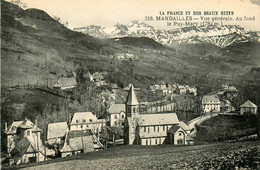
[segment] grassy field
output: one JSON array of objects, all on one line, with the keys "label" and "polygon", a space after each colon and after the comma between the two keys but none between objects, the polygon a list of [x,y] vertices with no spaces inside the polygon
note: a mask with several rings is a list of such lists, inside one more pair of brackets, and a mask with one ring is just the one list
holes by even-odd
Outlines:
[{"label": "grassy field", "polygon": [[98,152],[87,153],[64,158],[61,158],[45,162],[13,167],[11,168],[42,169],[211,169],[234,169],[236,168],[241,169],[245,168],[250,169],[260,169],[260,141],[249,141],[247,142],[225,143],[218,143],[202,145],[188,146],[174,146],[170,145],[154,146],[121,146]]}]

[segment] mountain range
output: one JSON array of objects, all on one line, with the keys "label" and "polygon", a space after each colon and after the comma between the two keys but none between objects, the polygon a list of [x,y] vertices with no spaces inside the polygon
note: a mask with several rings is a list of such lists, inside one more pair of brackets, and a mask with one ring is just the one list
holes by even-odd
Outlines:
[{"label": "mountain range", "polygon": [[97,38],[106,38],[131,37],[147,37],[151,38],[160,43],[169,46],[173,46],[184,43],[187,44],[210,43],[219,47],[223,48],[232,44],[237,43],[253,41],[259,41],[260,32],[249,31],[237,25],[209,25],[194,27],[186,27],[175,29],[168,30],[160,29],[156,28],[145,23],[135,20],[130,23],[126,25],[121,24],[117,24],[112,27],[106,27],[91,25],[90,26],[74,28],[75,31],[79,31]]}]

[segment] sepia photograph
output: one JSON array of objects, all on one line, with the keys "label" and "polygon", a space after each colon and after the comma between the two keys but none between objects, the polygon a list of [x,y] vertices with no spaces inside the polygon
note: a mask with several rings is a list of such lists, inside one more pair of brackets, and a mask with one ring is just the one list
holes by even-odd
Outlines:
[{"label": "sepia photograph", "polygon": [[107,0],[1,0],[1,70],[0,74],[1,94],[0,102],[1,122],[1,162],[0,169],[36,169],[50,170],[54,169],[75,170],[79,169],[98,170],[136,169],[209,170],[260,170],[260,0]]}]

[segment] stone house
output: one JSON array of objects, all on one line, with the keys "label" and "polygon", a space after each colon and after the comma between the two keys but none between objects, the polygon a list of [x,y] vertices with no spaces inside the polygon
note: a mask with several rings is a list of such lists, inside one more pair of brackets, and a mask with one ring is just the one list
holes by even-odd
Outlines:
[{"label": "stone house", "polygon": [[76,87],[77,85],[77,83],[75,77],[70,77],[72,78],[60,78],[57,82],[56,84],[55,82],[54,88],[60,89],[63,90],[71,89]]},{"label": "stone house", "polygon": [[101,131],[103,126],[105,126],[106,119],[97,119],[96,115],[95,115],[91,112],[75,112],[73,116],[70,125],[70,129],[71,131],[76,130],[82,130],[91,129],[95,132]]},{"label": "stone house", "polygon": [[125,104],[112,104],[107,111],[108,113],[107,121],[109,125],[109,126],[114,127],[116,126],[123,127],[123,125],[125,118],[126,114],[125,113]]},{"label": "stone house", "polygon": [[221,103],[217,95],[204,95],[202,99],[202,109],[204,113],[215,112],[220,112],[220,107]]},{"label": "stone house", "polygon": [[26,119],[23,121],[16,121],[11,124],[7,128],[7,123],[4,133],[6,134],[7,140],[7,146],[6,144],[8,157],[10,157],[14,159],[14,163],[16,164],[20,164],[32,162],[37,162],[42,161],[47,159],[47,156],[54,156],[54,151],[49,149],[43,145],[43,143],[40,138],[42,130],[37,127],[37,121],[34,125],[30,120]]},{"label": "stone house", "polygon": [[90,152],[103,149],[103,145],[101,144],[99,140],[91,129],[86,129],[88,130],[76,131],[68,131],[66,134],[64,145],[60,150],[61,156],[62,157],[70,156],[76,154]]},{"label": "stone house", "polygon": [[250,101],[249,99],[248,101],[241,105],[240,108],[240,115],[255,115],[257,114],[257,110],[258,106]]}]

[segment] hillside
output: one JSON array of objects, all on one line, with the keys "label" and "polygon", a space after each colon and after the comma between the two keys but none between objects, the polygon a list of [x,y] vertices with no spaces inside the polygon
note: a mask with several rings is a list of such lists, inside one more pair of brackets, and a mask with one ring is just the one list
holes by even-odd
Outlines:
[{"label": "hillside", "polygon": [[[91,97],[86,94],[89,90],[82,88],[86,86],[85,80],[80,77],[85,72],[105,71],[109,72],[106,78],[107,83],[116,83],[120,88],[120,94],[126,93],[121,89],[131,83],[142,90],[137,94],[140,101],[149,101],[155,98],[149,91],[149,85],[162,82],[171,83],[187,84],[196,86],[200,95],[210,92],[219,88],[222,83],[230,82],[240,84],[242,76],[249,72],[254,67],[259,67],[260,63],[260,43],[253,41],[233,44],[224,48],[220,48],[210,43],[205,43],[192,44],[186,43],[177,45],[174,49],[163,45],[150,38],[144,37],[127,37],[112,39],[98,39],[88,35],[70,30],[52,18],[42,10],[34,9],[23,10],[17,6],[1,0],[2,27],[1,32],[1,86],[7,86],[28,85],[28,84],[48,86],[52,88],[54,83],[61,77],[71,77],[76,72],[77,79],[83,82],[71,95],[75,97],[75,101],[70,101],[71,104],[78,103],[71,112],[84,108],[92,111],[100,109],[95,102],[92,108],[88,107],[94,103],[89,102]],[[30,97],[26,97],[18,103],[22,107],[26,106],[24,110],[18,110],[21,108],[12,106],[17,103],[16,98],[10,97],[8,102],[1,100],[1,104],[5,103],[6,107],[1,113],[7,115],[14,113],[19,116],[14,115],[7,117],[9,121],[30,115],[34,118],[44,113],[43,109],[49,101],[49,97],[44,97],[37,104],[30,102]],[[115,55],[119,53],[126,54],[126,53],[138,56],[138,60],[118,60]],[[10,96],[18,95],[19,99],[27,95],[26,92],[17,93],[7,88],[0,88]],[[36,91],[28,91],[35,98],[39,98],[40,94]],[[57,115],[62,110],[59,105]],[[45,112],[51,113],[55,110],[51,109]],[[41,108],[32,108],[40,105]],[[101,91],[96,91],[97,96]],[[98,100],[93,98],[92,102]],[[86,99],[81,101],[81,98]]]},{"label": "hillside", "polygon": [[260,158],[259,145],[258,141],[247,142],[225,143],[219,143],[200,145],[182,147],[182,146],[163,145],[159,146],[121,146],[107,149],[103,151],[87,153],[72,156],[43,162],[11,167],[3,167],[3,169],[17,169],[21,168],[32,169],[57,169],[66,167],[69,169],[122,169],[237,169],[260,169],[259,158]]},{"label": "hillside", "polygon": [[108,58],[102,55],[104,52],[113,53],[114,48],[108,44],[84,34],[71,31],[55,20],[43,11],[36,9],[30,9],[24,10],[13,4],[2,1],[1,5],[2,8],[1,13],[2,17],[1,22],[2,26],[1,35],[2,40],[1,44],[2,80],[2,84],[9,84],[28,83],[35,84],[37,81],[46,84],[46,83],[53,84],[61,75],[71,76],[77,64],[81,64],[91,70],[95,70],[100,69],[99,65],[104,65],[102,69],[107,70],[110,66],[106,64]]},{"label": "hillside", "polygon": [[[209,43],[189,44],[181,44],[176,46],[176,50],[162,45],[146,37],[126,37],[117,39],[103,40],[97,39],[83,33],[71,31],[55,20],[43,11],[35,9],[30,9],[24,10],[15,5],[2,1],[2,28],[1,32],[2,40],[1,52],[2,72],[2,85],[31,84],[43,84],[51,86],[56,82],[59,77],[71,77],[78,67],[82,67],[86,70],[95,71],[108,71],[110,77],[108,82],[116,82],[125,86],[131,82],[144,89],[148,88],[148,84],[152,84],[161,80],[168,82],[175,82],[207,87],[214,82],[219,82],[228,80],[232,80],[239,75],[247,72],[260,64],[259,53],[260,45],[256,42],[247,42],[231,45],[225,48],[220,48]],[[112,57],[117,53],[132,53],[140,58],[136,61],[119,61]]]}]

